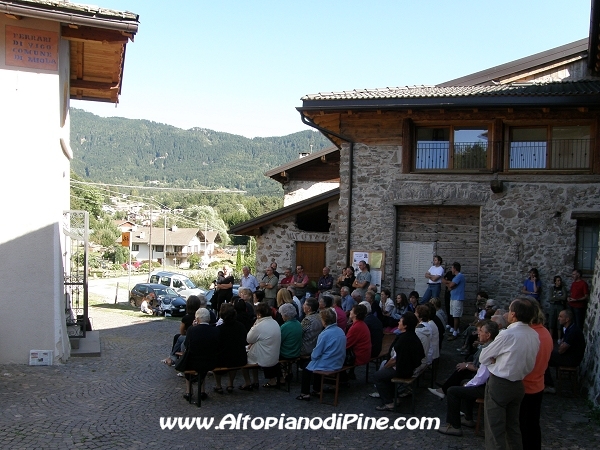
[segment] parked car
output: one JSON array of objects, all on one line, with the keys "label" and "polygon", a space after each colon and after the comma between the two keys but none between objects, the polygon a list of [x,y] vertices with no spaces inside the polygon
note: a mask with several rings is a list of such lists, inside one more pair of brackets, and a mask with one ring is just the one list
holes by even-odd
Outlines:
[{"label": "parked car", "polygon": [[163,271],[160,271],[151,273],[149,283],[155,283],[170,287],[176,291],[181,296],[187,299],[191,295],[206,295],[206,290],[197,287],[187,276],[173,272]]},{"label": "parked car", "polygon": [[134,286],[130,293],[130,303],[132,307],[138,309],[146,296],[153,292],[154,298],[149,302],[149,306],[154,310],[156,315],[164,315],[183,316],[186,312],[186,300],[173,289],[160,284],[150,283],[139,283]]}]

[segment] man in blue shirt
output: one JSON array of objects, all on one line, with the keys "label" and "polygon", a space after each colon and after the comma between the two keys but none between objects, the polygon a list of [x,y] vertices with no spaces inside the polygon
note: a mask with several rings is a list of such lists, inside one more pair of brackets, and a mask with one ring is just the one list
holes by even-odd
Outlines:
[{"label": "man in blue shirt", "polygon": [[465,278],[461,272],[461,264],[455,261],[452,266],[452,271],[454,278],[450,281],[444,279],[443,282],[450,291],[450,313],[454,319],[454,327],[449,329],[452,335],[448,340],[455,340],[459,333],[460,319],[463,313],[463,308],[465,296]]},{"label": "man in blue shirt", "polygon": [[343,286],[340,291],[340,292],[342,299],[342,308],[346,313],[347,316],[349,316],[349,313],[356,304],[354,298],[350,295],[350,291],[348,287],[347,286]]}]

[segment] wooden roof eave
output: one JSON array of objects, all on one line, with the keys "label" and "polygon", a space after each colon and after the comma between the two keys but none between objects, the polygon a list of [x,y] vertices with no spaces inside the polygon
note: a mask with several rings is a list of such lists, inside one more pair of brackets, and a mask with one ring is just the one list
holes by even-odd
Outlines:
[{"label": "wooden roof eave", "polygon": [[107,30],[90,27],[69,25],[61,27],[62,37],[71,42],[70,57],[71,61],[70,82],[70,97],[75,99],[117,103],[121,92],[124,67],[126,45],[133,36],[130,32],[115,30]]}]

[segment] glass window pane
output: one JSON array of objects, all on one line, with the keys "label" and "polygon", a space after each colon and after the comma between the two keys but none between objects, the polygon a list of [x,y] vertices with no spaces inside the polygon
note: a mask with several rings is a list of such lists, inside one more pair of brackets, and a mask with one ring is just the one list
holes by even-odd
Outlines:
[{"label": "glass window pane", "polygon": [[447,169],[449,157],[449,138],[450,132],[449,128],[427,128],[423,127],[416,130],[417,142],[415,167],[418,169]]},{"label": "glass window pane", "polygon": [[551,168],[556,169],[582,169],[589,168],[590,142],[590,126],[566,126],[564,127],[552,127],[552,143]]},{"label": "glass window pane", "polygon": [[456,127],[454,131],[453,139],[454,143],[453,154],[453,169],[481,169],[487,167],[488,132],[487,128],[473,127]]},{"label": "glass window pane", "polygon": [[546,168],[546,162],[547,132],[546,128],[515,128],[511,130],[510,157],[509,165],[510,169],[542,169]]}]

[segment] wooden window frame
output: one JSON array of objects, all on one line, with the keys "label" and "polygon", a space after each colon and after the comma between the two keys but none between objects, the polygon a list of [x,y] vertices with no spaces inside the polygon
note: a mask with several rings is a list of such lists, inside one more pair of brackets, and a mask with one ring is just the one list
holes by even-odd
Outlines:
[{"label": "wooden window frame", "polygon": [[[411,171],[415,173],[479,173],[484,172],[486,173],[491,171],[494,151],[494,141],[490,140],[493,135],[494,124],[488,121],[482,122],[468,123],[462,122],[452,123],[414,123],[411,127],[411,149],[410,153],[411,161]],[[463,169],[453,169],[454,163],[454,138],[456,129],[473,128],[478,128],[487,129],[488,140],[487,141],[488,147],[486,151],[486,161],[485,168]],[[416,156],[418,143],[417,138],[417,130],[424,128],[445,128],[449,129],[449,142],[448,168],[422,169],[416,169]]]}]

